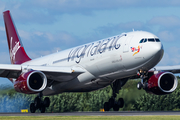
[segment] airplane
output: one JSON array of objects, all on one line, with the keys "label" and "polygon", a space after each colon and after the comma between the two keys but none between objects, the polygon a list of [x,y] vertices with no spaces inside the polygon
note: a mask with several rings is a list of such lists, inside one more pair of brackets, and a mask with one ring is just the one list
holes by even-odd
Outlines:
[{"label": "airplane", "polygon": [[46,109],[50,105],[50,101],[49,97],[45,97],[43,101],[43,96],[47,96],[59,94],[65,92],[88,92],[104,88],[110,85],[113,91],[112,96],[108,101],[104,103],[104,110],[109,111],[112,107],[114,111],[117,111],[124,106],[124,102],[123,98],[115,99],[122,86],[124,86],[129,79],[134,79],[139,78],[142,80],[137,85],[138,90],[142,88],[149,93],[159,95],[170,94],[177,88],[178,82],[176,76],[172,73],[180,72],[178,66],[173,67],[169,66],[155,67],[163,57],[164,51],[162,43],[157,36],[149,32],[143,31],[133,31],[121,34],[100,40],[75,47],[35,59],[31,59],[26,53],[13,21],[9,10],[3,12],[4,21],[8,44],[11,64],[0,64],[0,77],[8,78],[13,84],[15,91],[26,94],[37,94],[37,96],[30,105],[30,109],[31,113],[35,113],[39,109],[41,113],[44,113]]}]

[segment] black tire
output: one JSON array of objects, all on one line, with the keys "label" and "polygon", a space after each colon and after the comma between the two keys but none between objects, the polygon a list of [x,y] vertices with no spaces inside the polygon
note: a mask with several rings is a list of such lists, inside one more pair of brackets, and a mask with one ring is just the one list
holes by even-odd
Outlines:
[{"label": "black tire", "polygon": [[146,90],[148,89],[148,84],[146,83],[144,83],[143,89]]},{"label": "black tire", "polygon": [[50,103],[50,101],[49,97],[47,97],[43,100],[45,101],[43,102],[45,107],[49,107]]},{"label": "black tire", "polygon": [[45,106],[41,106],[40,111],[42,112],[40,113],[45,113]]},{"label": "black tire", "polygon": [[119,111],[119,107],[118,104],[114,104],[113,109],[115,111]]},{"label": "black tire", "polygon": [[110,103],[106,102],[104,104],[104,111],[109,111],[109,104]]},{"label": "black tire", "polygon": [[137,84],[137,89],[140,90],[141,90],[142,86],[142,84],[143,83],[139,82]]},{"label": "black tire", "polygon": [[41,104],[41,101],[39,97],[36,97],[34,101],[34,104],[36,109],[40,108]]},{"label": "black tire", "polygon": [[119,98],[118,100],[118,104],[119,108],[123,108],[124,104],[124,102],[123,98]]},{"label": "black tire", "polygon": [[110,109],[114,106],[114,102],[115,102],[114,98],[110,98],[108,104],[109,102],[109,109]]},{"label": "black tire", "polygon": [[31,113],[35,113],[36,109],[35,104],[33,103],[30,104],[30,109]]}]

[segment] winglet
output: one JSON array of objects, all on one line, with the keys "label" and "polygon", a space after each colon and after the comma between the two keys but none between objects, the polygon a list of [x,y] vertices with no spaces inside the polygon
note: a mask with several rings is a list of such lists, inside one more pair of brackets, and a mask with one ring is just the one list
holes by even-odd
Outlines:
[{"label": "winglet", "polygon": [[21,64],[27,61],[31,60],[28,56],[25,51],[22,43],[19,36],[14,24],[10,14],[10,11],[8,10],[4,12],[3,13],[4,21],[6,32],[7,38],[9,49],[11,64]]}]

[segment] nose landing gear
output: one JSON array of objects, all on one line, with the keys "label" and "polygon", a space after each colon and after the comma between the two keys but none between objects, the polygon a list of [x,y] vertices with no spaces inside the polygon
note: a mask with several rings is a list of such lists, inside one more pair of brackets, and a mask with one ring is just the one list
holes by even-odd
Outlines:
[{"label": "nose landing gear", "polygon": [[138,82],[137,85],[137,89],[141,90],[141,88],[146,89],[147,87],[148,73],[148,71],[144,71],[140,70],[137,74],[140,76],[141,80],[141,82]]}]

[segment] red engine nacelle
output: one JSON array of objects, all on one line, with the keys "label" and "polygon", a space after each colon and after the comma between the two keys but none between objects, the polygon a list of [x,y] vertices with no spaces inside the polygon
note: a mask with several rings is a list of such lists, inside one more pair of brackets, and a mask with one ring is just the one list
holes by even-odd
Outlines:
[{"label": "red engine nacelle", "polygon": [[43,75],[45,74],[39,71],[28,71],[30,72],[23,73],[18,77],[14,84],[14,87],[17,92],[25,93],[29,94],[41,92],[42,91],[46,88],[47,84],[47,79],[45,75]]},{"label": "red engine nacelle", "polygon": [[177,88],[178,82],[176,76],[175,77],[172,73],[168,72],[161,72],[157,74],[155,74],[149,78],[147,85],[147,87],[146,91],[157,95],[162,95],[171,93]]}]

